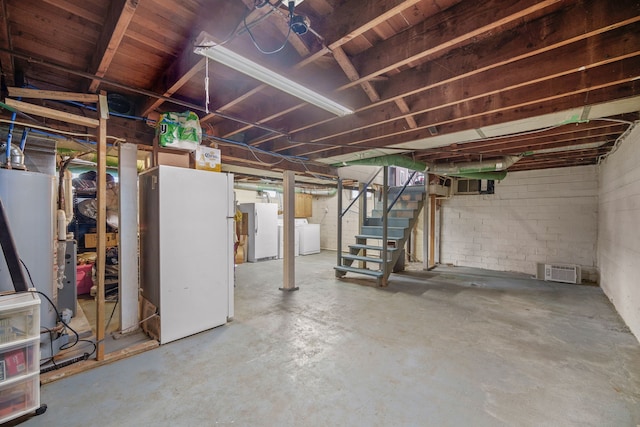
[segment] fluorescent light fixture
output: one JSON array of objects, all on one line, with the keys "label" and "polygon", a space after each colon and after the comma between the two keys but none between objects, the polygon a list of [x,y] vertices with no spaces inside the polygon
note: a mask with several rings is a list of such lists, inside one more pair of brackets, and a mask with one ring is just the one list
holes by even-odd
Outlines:
[{"label": "fluorescent light fixture", "polygon": [[210,45],[206,41],[201,43],[194,49],[194,53],[207,57],[226,66],[300,99],[306,102],[338,116],[345,116],[353,113],[353,110],[340,104],[285,77],[234,52],[220,45]]}]

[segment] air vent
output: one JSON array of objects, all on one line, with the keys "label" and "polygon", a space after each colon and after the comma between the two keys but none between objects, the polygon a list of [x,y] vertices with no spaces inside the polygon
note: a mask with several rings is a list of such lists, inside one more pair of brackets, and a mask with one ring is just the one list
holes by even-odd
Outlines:
[{"label": "air vent", "polygon": [[567,283],[577,284],[581,283],[581,274],[580,267],[576,265],[550,264],[545,264],[544,277],[544,281],[551,281]]}]

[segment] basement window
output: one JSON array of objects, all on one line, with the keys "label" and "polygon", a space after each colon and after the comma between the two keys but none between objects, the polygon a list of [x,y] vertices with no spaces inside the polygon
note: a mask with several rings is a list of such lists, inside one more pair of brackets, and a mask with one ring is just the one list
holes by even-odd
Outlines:
[{"label": "basement window", "polygon": [[482,194],[494,194],[494,180],[461,179],[457,179],[455,185],[455,194],[463,195]]}]

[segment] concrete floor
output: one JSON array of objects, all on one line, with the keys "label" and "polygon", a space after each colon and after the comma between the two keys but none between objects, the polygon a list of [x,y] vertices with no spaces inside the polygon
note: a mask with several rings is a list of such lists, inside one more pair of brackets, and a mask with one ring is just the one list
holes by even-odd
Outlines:
[{"label": "concrete floor", "polygon": [[334,252],[296,258],[298,293],[281,293],[282,261],[240,265],[237,269],[236,317],[233,323],[175,342],[143,354],[41,387],[42,401],[48,405],[47,413],[24,422],[24,426],[211,426],[218,425],[249,426],[631,426],[640,425],[640,347],[598,287],[544,283],[524,276],[464,268],[440,268],[431,272],[411,271],[402,276],[393,275],[388,289],[359,285],[367,281],[335,280],[333,272]]}]

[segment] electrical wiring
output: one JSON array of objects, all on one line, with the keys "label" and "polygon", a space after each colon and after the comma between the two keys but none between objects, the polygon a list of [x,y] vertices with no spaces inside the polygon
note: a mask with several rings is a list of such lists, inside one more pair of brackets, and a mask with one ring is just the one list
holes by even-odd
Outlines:
[{"label": "electrical wiring", "polygon": [[295,156],[289,156],[267,151],[250,145],[245,143],[225,138],[213,136],[208,136],[204,139],[231,145],[235,145],[241,147],[277,157],[281,157],[285,160],[294,161],[308,161],[309,159],[305,157]]},{"label": "electrical wiring", "polygon": [[105,330],[108,330],[108,328],[112,320],[115,313],[115,311],[119,301],[116,300],[111,314],[105,327]]},{"label": "electrical wiring", "polygon": [[[30,282],[32,286],[35,290],[29,290],[28,292],[36,293],[43,296],[49,303],[55,311],[57,320],[59,321],[68,329],[75,335],[75,341],[71,344],[65,344],[59,347],[59,350],[66,350],[72,348],[81,342],[86,342],[92,344],[94,348],[91,353],[85,353],[85,358],[87,358],[96,352],[97,346],[93,341],[88,340],[80,339],[79,333],[63,320],[61,315],[57,308],[51,299],[46,294],[42,292],[37,290],[33,281],[32,277],[28,268],[21,258],[20,261],[24,268],[27,273]],[[53,355],[53,349],[52,352]]]},{"label": "electrical wiring", "polygon": [[[45,134],[48,136],[64,138],[64,136],[79,137],[95,137],[95,135],[66,131],[44,126],[29,124],[23,122],[13,121],[5,119],[0,119],[0,123],[4,123],[13,124],[21,126],[35,130],[45,131]],[[71,139],[71,140],[84,146],[88,148],[87,144],[95,145],[96,143],[92,141],[79,141],[75,139]],[[107,135],[107,138],[116,142],[126,142],[126,139],[113,136]],[[95,148],[91,148],[91,151],[95,151]]]},{"label": "electrical wiring", "polygon": [[252,149],[249,150],[249,151],[252,155],[259,163],[272,167],[277,165],[283,162],[285,160],[281,158],[279,161],[272,163],[266,162],[260,159]]},{"label": "electrical wiring", "polygon": [[630,126],[616,139],[613,146],[609,152],[598,157],[597,162],[599,164],[609,156],[616,152],[621,144],[633,130],[640,121],[635,122],[631,122]]},{"label": "electrical wiring", "polygon": [[287,44],[289,40],[291,33],[291,26],[289,25],[285,40],[284,41],[281,46],[271,51],[264,50],[262,47],[260,47],[255,37],[248,26],[245,15],[244,22],[246,31],[249,35],[252,42],[258,51],[264,54],[269,55],[277,53],[283,50]]}]

